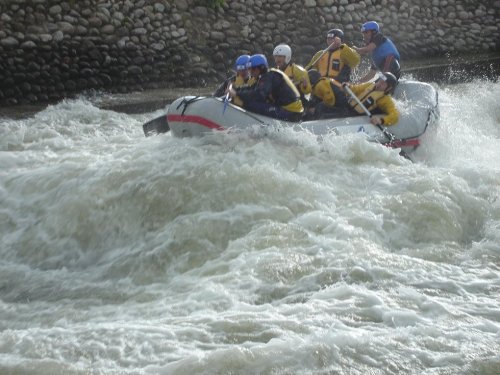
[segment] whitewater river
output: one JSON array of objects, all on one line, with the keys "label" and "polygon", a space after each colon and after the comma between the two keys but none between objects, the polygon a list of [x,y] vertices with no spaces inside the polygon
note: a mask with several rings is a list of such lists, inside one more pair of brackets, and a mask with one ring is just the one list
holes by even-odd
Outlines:
[{"label": "whitewater river", "polygon": [[126,114],[101,109],[84,99],[61,102],[25,119],[0,118],[0,374],[433,374],[500,375],[500,105],[500,82],[478,81],[456,85],[438,85],[441,115],[438,126],[428,131],[410,163],[395,151],[365,140],[361,134],[343,137],[332,135],[321,139],[304,132],[286,131],[266,137],[250,134],[215,133],[202,139],[177,139],[168,134],[144,138],[141,124],[163,113]]}]

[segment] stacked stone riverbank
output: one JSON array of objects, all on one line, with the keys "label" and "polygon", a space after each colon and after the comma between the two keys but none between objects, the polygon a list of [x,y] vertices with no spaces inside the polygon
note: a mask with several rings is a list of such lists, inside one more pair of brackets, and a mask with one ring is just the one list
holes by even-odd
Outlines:
[{"label": "stacked stone riverbank", "polygon": [[208,7],[208,0],[2,0],[0,4],[0,105],[10,105],[54,101],[90,90],[120,92],[158,88],[209,85],[225,78],[231,69],[234,58],[240,54],[261,52],[270,55],[274,46],[283,42],[292,45],[296,62],[305,63],[316,50],[324,48],[326,30],[334,27],[345,29],[347,44],[362,45],[358,26],[367,20],[377,20],[382,26],[382,31],[393,39],[399,47],[403,60],[449,54],[498,51],[499,20],[500,1],[444,0],[416,0],[412,1],[380,0],[228,0],[219,8]]}]

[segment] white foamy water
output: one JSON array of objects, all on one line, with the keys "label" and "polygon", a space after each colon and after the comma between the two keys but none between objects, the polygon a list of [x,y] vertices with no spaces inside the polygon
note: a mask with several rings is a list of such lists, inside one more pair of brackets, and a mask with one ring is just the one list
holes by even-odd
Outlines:
[{"label": "white foamy water", "polygon": [[414,163],[399,156],[397,152],[367,141],[360,136],[317,138],[307,133],[285,132],[265,138],[254,135],[217,133],[201,139],[177,139],[168,134],[145,139],[141,125],[162,112],[134,116],[98,109],[86,100],[66,101],[24,120],[0,119],[0,374],[9,374],[500,374],[500,83],[477,81],[467,84],[439,87],[441,118],[439,126],[427,132],[423,145],[413,154]]}]

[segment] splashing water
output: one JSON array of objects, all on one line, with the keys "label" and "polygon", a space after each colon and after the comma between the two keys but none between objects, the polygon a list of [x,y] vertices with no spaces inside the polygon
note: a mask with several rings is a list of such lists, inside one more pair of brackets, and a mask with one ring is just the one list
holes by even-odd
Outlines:
[{"label": "splashing water", "polygon": [[500,202],[500,83],[479,80],[465,84],[439,87],[441,118],[438,126],[428,131],[410,163],[395,151],[367,141],[360,136],[327,136],[320,140],[308,133],[288,131],[265,138],[259,135],[215,133],[203,138],[173,139],[170,134],[144,139],[141,124],[161,113],[127,115],[98,109],[85,100],[64,101],[24,120],[0,119],[0,228],[2,233],[0,251],[0,374],[352,374],[500,374]]}]

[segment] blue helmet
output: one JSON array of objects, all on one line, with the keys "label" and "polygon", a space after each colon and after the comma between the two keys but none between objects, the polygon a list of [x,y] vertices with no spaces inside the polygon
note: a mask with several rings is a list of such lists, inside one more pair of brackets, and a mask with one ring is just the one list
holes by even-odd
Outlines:
[{"label": "blue helmet", "polygon": [[269,67],[267,60],[267,58],[262,54],[256,54],[251,56],[247,64],[247,68],[250,68],[259,67],[263,65],[267,68]]},{"label": "blue helmet", "polygon": [[380,28],[377,22],[375,21],[368,21],[361,26],[361,32],[371,31],[375,31],[377,33],[379,32]]},{"label": "blue helmet", "polygon": [[235,68],[237,71],[246,70],[247,68],[247,64],[250,59],[250,55],[242,55],[238,57],[235,62]]}]

